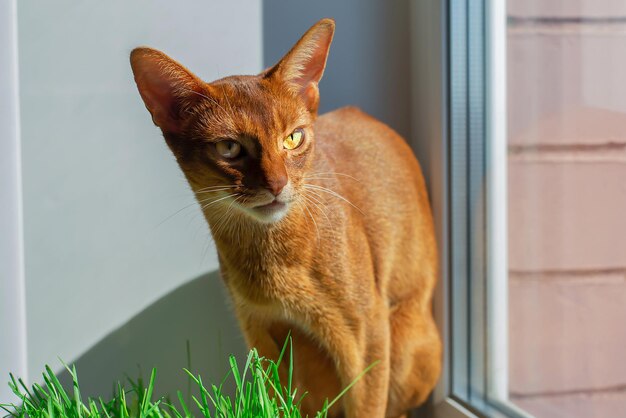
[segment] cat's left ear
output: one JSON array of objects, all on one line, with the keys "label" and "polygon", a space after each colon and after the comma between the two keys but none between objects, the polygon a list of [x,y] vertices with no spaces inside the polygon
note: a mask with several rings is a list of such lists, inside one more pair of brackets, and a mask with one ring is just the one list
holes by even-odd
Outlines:
[{"label": "cat's left ear", "polygon": [[327,18],[321,20],[311,27],[283,58],[273,67],[265,73],[265,77],[278,79],[286,84],[291,90],[302,98],[309,111],[316,113],[319,101],[319,95],[318,84],[322,77],[325,67],[336,24],[333,19]]},{"label": "cat's left ear", "polygon": [[131,65],[139,92],[156,125],[160,127],[164,132],[175,133],[180,131],[188,112],[201,97],[206,97],[207,92],[201,80],[180,64],[160,51],[144,47],[133,49],[130,58]]}]

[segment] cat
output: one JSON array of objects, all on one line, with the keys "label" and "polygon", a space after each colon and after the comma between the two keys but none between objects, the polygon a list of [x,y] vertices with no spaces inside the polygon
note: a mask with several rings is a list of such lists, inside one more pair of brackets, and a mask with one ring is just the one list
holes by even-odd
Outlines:
[{"label": "cat", "polygon": [[333,19],[324,19],[313,25],[277,64],[255,76],[230,76],[207,84],[160,51],[144,47],[133,49],[130,60],[139,93],[191,186],[206,218],[218,251],[221,274],[233,302],[234,310],[248,345],[267,358],[276,358],[288,334],[293,338],[294,383],[301,393],[308,392],[302,403],[303,412],[311,417],[370,365],[375,364],[330,410],[330,417],[360,418],[405,417],[408,410],[426,401],[440,374],[441,342],[432,316],[431,300],[438,273],[437,251],[432,218],[421,168],[405,141],[394,130],[352,106],[318,116],[319,82],[324,71],[335,28]]}]

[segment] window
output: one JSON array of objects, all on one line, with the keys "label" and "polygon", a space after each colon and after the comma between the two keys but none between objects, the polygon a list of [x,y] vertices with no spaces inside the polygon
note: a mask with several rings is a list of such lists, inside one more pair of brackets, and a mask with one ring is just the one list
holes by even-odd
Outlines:
[{"label": "window", "polygon": [[452,398],[460,401],[480,414],[522,417],[526,414],[508,400],[507,325],[506,176],[505,54],[505,24],[504,3],[500,1],[450,1],[448,13],[448,161],[447,174],[448,264],[449,340],[449,391]]},{"label": "window", "polygon": [[[442,251],[443,279],[436,309],[446,344],[445,371],[430,416],[583,417],[621,416],[626,407],[626,370],[623,364],[626,251],[624,166],[626,94],[625,88],[626,3],[590,0],[559,2],[518,0],[451,0],[438,7],[442,19],[427,24],[441,42],[437,64],[430,61],[415,75],[415,100],[425,108],[442,97],[444,113],[417,134],[432,141],[423,152],[432,157],[428,171]],[[417,15],[437,5],[415,7],[416,24],[425,22]],[[422,87],[437,80],[433,73],[439,70],[445,75],[438,86]]]}]

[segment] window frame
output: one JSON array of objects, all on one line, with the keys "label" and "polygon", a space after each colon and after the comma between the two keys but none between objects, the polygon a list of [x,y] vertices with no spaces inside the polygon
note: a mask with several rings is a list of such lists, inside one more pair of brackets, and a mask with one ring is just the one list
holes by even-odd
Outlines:
[{"label": "window frame", "polygon": [[[20,126],[19,113],[17,31],[17,0],[0,1],[0,93],[0,158],[0,232],[0,298],[0,327],[5,341],[9,342],[0,346],[0,374],[3,378],[12,372],[19,376],[27,376],[25,288],[23,238]],[[7,385],[3,384],[0,388],[0,400],[9,400],[13,395]]]},{"label": "window frame", "polygon": [[506,79],[506,0],[426,0],[412,3],[413,80],[414,147],[423,165],[430,192],[439,243],[441,274],[434,302],[434,311],[444,344],[443,372],[429,406],[420,410],[417,416],[440,417],[480,417],[484,416],[526,418],[530,416],[508,401],[508,325],[507,194]]}]

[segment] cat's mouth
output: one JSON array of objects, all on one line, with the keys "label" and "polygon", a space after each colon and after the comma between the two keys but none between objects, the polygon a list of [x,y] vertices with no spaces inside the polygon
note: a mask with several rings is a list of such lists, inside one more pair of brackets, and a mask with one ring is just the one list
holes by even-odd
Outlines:
[{"label": "cat's mouth", "polygon": [[247,211],[250,215],[258,221],[265,223],[273,223],[278,221],[282,219],[286,214],[288,210],[288,202],[285,202],[275,199],[270,202],[250,207]]},{"label": "cat's mouth", "polygon": [[254,207],[255,209],[264,210],[278,210],[283,209],[286,207],[286,203],[279,201],[275,198],[273,201],[267,204],[259,205]]}]

